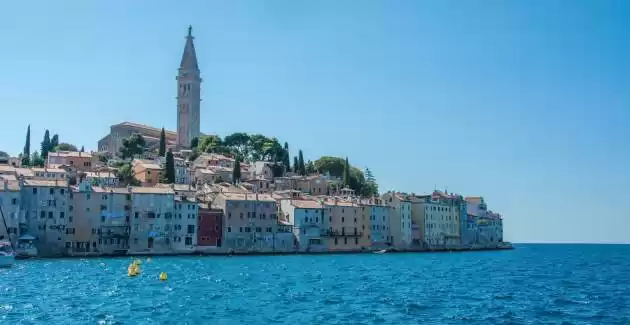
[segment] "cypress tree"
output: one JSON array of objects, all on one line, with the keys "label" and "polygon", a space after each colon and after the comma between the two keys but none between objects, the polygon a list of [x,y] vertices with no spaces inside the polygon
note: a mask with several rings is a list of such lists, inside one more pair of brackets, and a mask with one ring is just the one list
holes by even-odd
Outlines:
[{"label": "cypress tree", "polygon": [[82,146],[80,150],[80,152],[84,152],[85,150],[84,151],[84,146]]},{"label": "cypress tree", "polygon": [[30,164],[30,125],[29,123],[27,130],[26,138],[25,142],[24,151],[23,149],[22,164],[24,166],[29,166]]},{"label": "cypress tree", "polygon": [[169,150],[166,156],[165,180],[170,184],[175,183],[175,170],[174,157],[172,151]]},{"label": "cypress tree", "polygon": [[293,172],[297,174],[299,170],[298,156],[294,156]]},{"label": "cypress tree", "polygon": [[240,182],[241,177],[240,158],[241,157],[237,156],[234,163],[234,167],[232,175],[232,180],[233,184],[238,184],[236,183]]},{"label": "cypress tree", "polygon": [[164,157],[166,153],[166,143],[165,134],[165,130],[166,129],[162,128],[160,136],[159,151],[158,155],[161,157]]},{"label": "cypress tree", "polygon": [[49,130],[46,130],[44,136],[42,143],[41,141],[40,153],[41,151],[41,156],[44,160],[47,159],[48,153],[50,150],[51,146],[51,142]]},{"label": "cypress tree", "polygon": [[50,142],[50,146],[48,151],[51,152],[55,150],[55,149],[59,144],[59,138],[58,134],[54,134],[51,139]]},{"label": "cypress tree", "polygon": [[349,162],[347,157],[346,156],[344,167],[343,182],[345,186],[350,187],[350,167]]},{"label": "cypress tree", "polygon": [[286,171],[291,171],[290,161],[290,157],[288,144],[286,141],[284,144],[284,156],[283,163],[285,167]]},{"label": "cypress tree", "polygon": [[306,170],[304,161],[303,156],[302,150],[299,150],[298,161],[298,171],[300,175],[306,175]]}]

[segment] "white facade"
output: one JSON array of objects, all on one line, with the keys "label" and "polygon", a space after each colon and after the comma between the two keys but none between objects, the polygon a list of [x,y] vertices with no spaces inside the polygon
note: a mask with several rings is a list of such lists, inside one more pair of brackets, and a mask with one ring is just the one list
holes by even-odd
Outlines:
[{"label": "white facade", "polygon": [[177,79],[177,145],[181,148],[186,148],[190,147],[192,139],[200,137],[200,87],[202,80],[200,76],[200,71],[198,66],[192,33],[192,27],[189,27],[186,43],[178,73]]},{"label": "white facade", "polygon": [[392,207],[383,205],[368,205],[365,207],[370,209],[370,223],[371,243],[373,247],[382,247],[392,245],[391,226],[391,213],[396,213]]},{"label": "white facade", "polygon": [[321,203],[311,200],[301,200],[283,199],[280,203],[280,208],[282,212],[284,219],[289,224],[293,226],[293,234],[296,239],[299,251],[324,251],[327,247],[323,233],[327,227],[327,222],[326,218],[327,210]]},{"label": "white facade", "polygon": [[167,253],[172,251],[171,246],[172,237],[171,239],[170,227],[166,226],[172,223],[174,208],[174,192],[169,189],[135,187],[131,190],[134,194],[132,197],[132,209],[130,239],[130,253]]},{"label": "white facade", "polygon": [[459,233],[459,219],[456,219],[453,213],[452,207],[438,200],[432,200],[424,204],[425,214],[425,224],[424,235],[425,241],[430,247],[441,246],[454,246],[460,244]]},{"label": "white facade", "polygon": [[105,187],[117,187],[119,182],[118,177],[114,173],[108,172],[86,172],[85,178],[88,183],[94,185]]},{"label": "white facade", "polygon": [[401,200],[398,210],[394,210],[393,213],[399,213],[400,217],[400,233],[402,241],[402,244],[406,247],[410,246],[412,242],[412,215],[411,202],[407,201]]},{"label": "white facade", "polygon": [[190,201],[185,198],[180,197],[176,197],[175,200],[173,219],[170,225],[172,244],[172,249],[178,252],[193,252],[197,245],[197,239],[198,225],[197,221],[198,217],[198,205],[195,201]]},{"label": "white facade", "polygon": [[20,212],[21,196],[18,183],[14,182],[4,181],[0,180],[0,206],[2,209],[9,234],[5,229],[4,224],[0,224],[0,241],[11,240],[15,245],[20,234],[19,231],[19,224],[24,214]]}]

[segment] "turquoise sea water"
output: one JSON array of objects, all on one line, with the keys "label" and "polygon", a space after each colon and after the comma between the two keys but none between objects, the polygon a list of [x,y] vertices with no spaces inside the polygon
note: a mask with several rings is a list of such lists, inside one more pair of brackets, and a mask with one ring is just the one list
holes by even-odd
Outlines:
[{"label": "turquoise sea water", "polygon": [[[516,245],[517,249],[510,251],[454,253],[431,253],[283,256],[193,257],[156,257],[149,263],[143,260],[141,277],[129,278],[126,273],[130,258],[71,259],[20,261],[11,269],[0,269],[0,324],[614,324],[630,324],[630,246],[614,245]],[[160,282],[157,275],[163,270],[169,274],[168,282]]]}]

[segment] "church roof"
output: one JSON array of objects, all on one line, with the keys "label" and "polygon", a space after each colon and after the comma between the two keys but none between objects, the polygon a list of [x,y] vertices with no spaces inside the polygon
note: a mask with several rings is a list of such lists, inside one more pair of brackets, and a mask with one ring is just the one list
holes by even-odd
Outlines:
[{"label": "church roof", "polygon": [[189,26],[188,31],[188,35],[186,38],[186,42],[180,65],[180,69],[187,70],[199,70],[198,65],[195,48],[193,40],[194,38],[192,35],[192,26]]}]

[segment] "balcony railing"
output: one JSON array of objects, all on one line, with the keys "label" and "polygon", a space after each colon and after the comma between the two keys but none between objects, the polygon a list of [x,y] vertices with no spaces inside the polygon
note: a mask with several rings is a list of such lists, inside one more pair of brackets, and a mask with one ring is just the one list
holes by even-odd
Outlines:
[{"label": "balcony railing", "polygon": [[363,233],[359,231],[355,232],[346,232],[335,230],[322,230],[321,234],[322,236],[333,237],[360,237],[364,234]]}]

